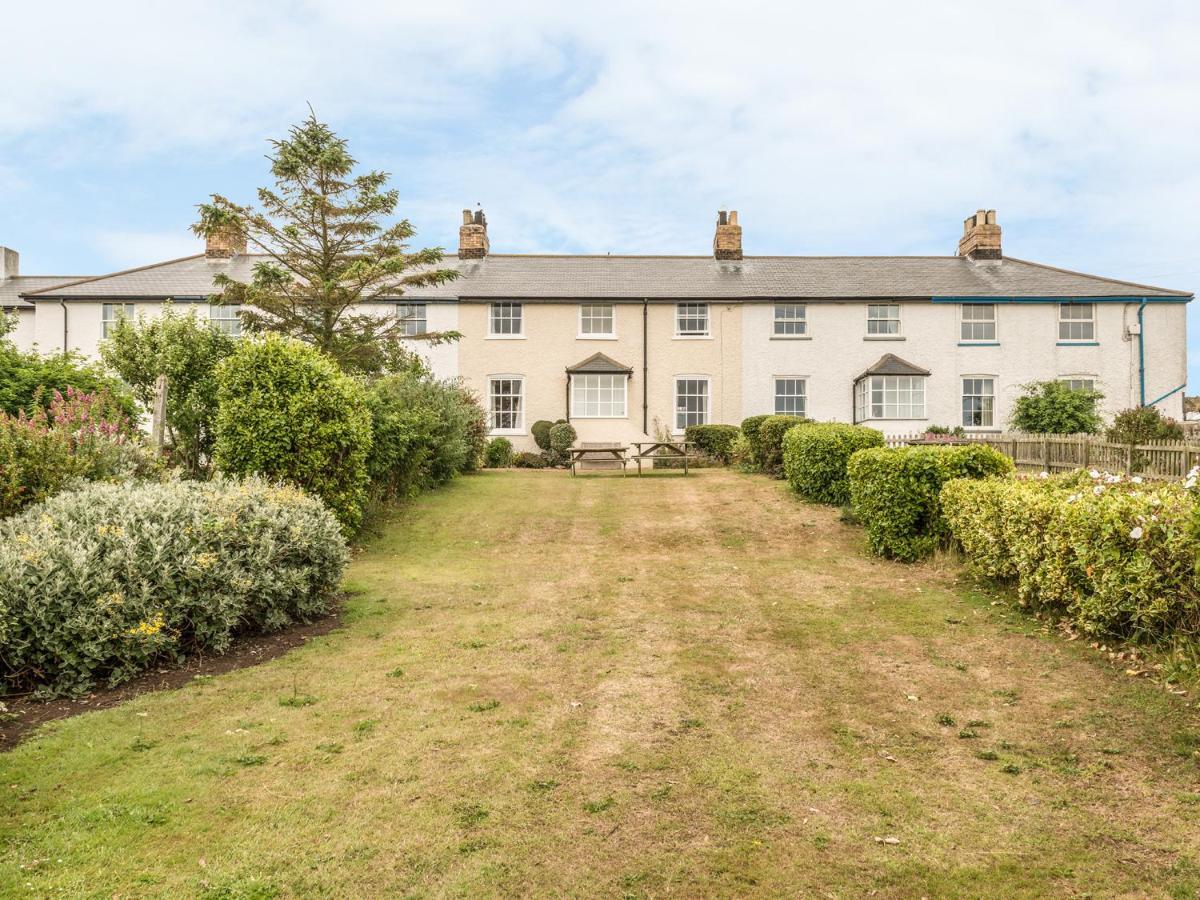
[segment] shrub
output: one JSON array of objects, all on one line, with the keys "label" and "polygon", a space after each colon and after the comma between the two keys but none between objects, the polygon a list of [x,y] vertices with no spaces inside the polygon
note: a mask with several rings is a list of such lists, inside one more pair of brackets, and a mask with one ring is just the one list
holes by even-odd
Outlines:
[{"label": "shrub", "polygon": [[541,469],[547,467],[547,463],[543,456],[537,453],[527,452],[520,452],[515,455],[511,464],[517,468]]},{"label": "shrub", "polygon": [[750,416],[742,421],[741,431],[749,447],[751,465],[761,467],[762,450],[760,440],[760,432],[762,424],[771,416],[767,414]]},{"label": "shrub", "polygon": [[774,415],[766,418],[760,425],[757,436],[759,452],[757,463],[764,472],[778,478],[783,478],[783,437],[790,429],[809,420],[794,415]]},{"label": "shrub", "polygon": [[1126,444],[1137,444],[1158,441],[1184,440],[1183,428],[1174,420],[1163,416],[1156,407],[1137,407],[1124,410],[1116,415],[1111,426],[1106,433],[1106,439],[1111,442]]},{"label": "shrub", "polygon": [[1032,382],[1023,386],[1025,394],[1017,399],[1009,423],[1017,430],[1034,433],[1069,434],[1098,432],[1103,423],[1097,406],[1104,395],[1094,391],[1072,389],[1062,382],[1057,381]]},{"label": "shrub", "polygon": [[467,454],[461,471],[468,473],[477,471],[483,461],[483,456],[488,439],[489,428],[487,414],[482,405],[477,394],[460,383],[456,383],[455,387],[459,406],[466,417],[464,437],[467,450]]},{"label": "shrub", "polygon": [[543,451],[547,451],[551,449],[549,433],[551,429],[556,423],[545,420],[539,420],[534,422],[529,429],[537,447]]},{"label": "shrub", "polygon": [[512,464],[514,452],[512,442],[505,438],[499,437],[490,441],[487,445],[485,453],[485,461],[487,466],[491,468],[506,468]]},{"label": "shrub", "polygon": [[549,431],[550,449],[555,453],[561,455],[573,446],[577,438],[577,433],[574,427],[566,422],[561,422],[554,425]]},{"label": "shrub", "polygon": [[744,433],[739,433],[731,445],[729,455],[731,465],[744,472],[750,472],[754,470],[754,463],[750,443]]},{"label": "shrub", "polygon": [[740,430],[737,426],[720,424],[688,426],[685,430],[685,439],[695,444],[700,451],[707,456],[723,464],[729,464],[733,442],[740,434]]},{"label": "shrub", "polygon": [[793,428],[785,434],[783,446],[783,462],[785,474],[793,489],[807,500],[841,506],[850,502],[850,493],[847,465],[852,454],[858,450],[885,445],[883,433],[869,427],[834,423],[814,423],[802,428]]},{"label": "shrub", "polygon": [[941,494],[946,519],[977,575],[1015,583],[1021,604],[1069,616],[1087,633],[1137,639],[1159,639],[1200,629],[1200,599],[1194,569],[1200,535],[1195,530],[1197,503],[1189,491],[1177,484],[1144,485],[1097,473],[1054,478],[948,482]]},{"label": "shrub", "polygon": [[272,480],[286,480],[323,499],[349,533],[360,524],[368,480],[367,461],[372,441],[372,423],[363,386],[339,370],[333,361],[309,345],[270,334],[258,339],[242,339],[235,351],[218,366],[218,411],[213,458],[219,471],[237,475],[260,474]]},{"label": "shrub", "polygon": [[946,541],[949,535],[948,527],[941,513],[939,498],[942,485],[955,478],[980,478],[1012,472],[1013,464],[1006,456],[987,446],[974,445],[864,449],[854,453],[848,465],[851,498],[855,517],[865,525],[869,544],[873,552],[881,556],[907,561],[918,560]]},{"label": "shrub", "polygon": [[8,600],[7,635],[0,644],[0,664],[10,691],[36,690],[44,694],[76,694],[100,684],[114,685],[159,662],[172,662],[195,650],[223,652],[238,633],[276,630],[296,621],[307,621],[327,610],[348,556],[338,523],[320,503],[292,487],[271,485],[256,479],[241,481],[94,484],[60,495],[0,524],[0,595]]},{"label": "shrub", "polygon": [[119,406],[125,417],[132,421],[136,419],[137,409],[133,398],[120,382],[103,374],[98,367],[87,363],[74,353],[60,353],[43,356],[35,352],[22,352],[10,341],[0,336],[0,411],[16,417],[21,411],[32,415],[38,408],[48,410],[56,391],[64,395],[71,389],[89,394],[107,394]]}]

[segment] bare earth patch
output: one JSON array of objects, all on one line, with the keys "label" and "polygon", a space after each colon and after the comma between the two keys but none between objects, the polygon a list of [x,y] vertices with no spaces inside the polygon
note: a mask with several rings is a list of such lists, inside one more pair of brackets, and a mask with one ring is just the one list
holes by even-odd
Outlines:
[{"label": "bare earth patch", "polygon": [[352,567],[345,627],[275,660],[44,727],[3,758],[0,894],[253,897],[330,895],[819,896],[1192,896],[1200,887],[1200,728],[1193,708],[1138,679],[1131,679],[974,588],[951,563],[906,567],[866,557],[860,532],[839,522],[836,510],[799,503],[777,481],[708,469],[683,478],[568,477],[558,472],[501,472],[468,478],[397,513]]}]

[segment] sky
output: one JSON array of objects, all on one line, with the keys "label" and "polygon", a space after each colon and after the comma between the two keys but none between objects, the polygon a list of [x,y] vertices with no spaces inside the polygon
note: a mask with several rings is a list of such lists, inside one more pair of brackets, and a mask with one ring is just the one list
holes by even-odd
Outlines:
[{"label": "sky", "polygon": [[[455,247],[462,208],[484,207],[493,252],[709,253],[717,209],[738,209],[747,254],[951,254],[966,216],[978,208],[996,208],[1009,255],[1088,272],[1191,291],[1200,285],[1200,5],[1184,2],[831,3],[687,2],[355,2],[66,2],[7,6],[0,20],[0,244],[19,250],[24,274],[97,274],[199,251],[189,231],[197,205],[214,192],[247,202],[268,179],[267,145],[313,109],[344,138],[364,168],[387,170],[423,246]],[[1190,316],[1191,392],[1200,391],[1200,305]]]}]

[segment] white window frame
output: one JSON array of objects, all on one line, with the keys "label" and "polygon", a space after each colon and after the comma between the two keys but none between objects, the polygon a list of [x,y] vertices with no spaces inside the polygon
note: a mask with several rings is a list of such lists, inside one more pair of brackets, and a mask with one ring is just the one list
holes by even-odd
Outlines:
[{"label": "white window frame", "polygon": [[[677,435],[685,433],[687,425],[710,424],[712,420],[712,409],[713,401],[711,376],[700,374],[681,374],[673,377],[673,406],[672,433]],[[679,389],[680,383],[689,381],[701,382],[705,383],[704,400],[703,421],[689,422],[685,420],[689,413],[680,409],[680,396],[702,396],[698,394],[691,394],[681,395]],[[681,413],[685,418],[683,425],[679,424]]]},{"label": "white window frame", "polygon": [[414,337],[428,333],[428,303],[420,302],[405,303],[401,302],[395,305],[395,315],[401,322],[401,331],[405,337]]},{"label": "white window frame", "polygon": [[133,322],[135,315],[135,303],[102,303],[101,312],[102,340],[110,337],[111,330],[122,318]]},{"label": "white window frame", "polygon": [[[807,385],[808,377],[799,375],[777,375],[772,377],[773,395],[773,410],[775,415],[795,415],[807,418]],[[799,393],[780,393],[780,382],[799,382]],[[800,404],[792,404],[800,409],[780,409],[780,399],[798,399]]]},{"label": "white window frame", "polygon": [[[1096,303],[1060,303],[1058,307],[1058,344],[1088,344],[1096,342]],[[1089,325],[1087,336],[1064,336],[1064,329],[1069,335],[1072,330],[1071,325]],[[1067,317],[1063,314],[1069,309],[1081,309],[1085,307],[1088,309],[1088,315]]]},{"label": "white window frame", "polygon": [[807,304],[801,303],[775,303],[773,311],[773,320],[772,337],[776,339],[800,339],[808,337],[807,318]]},{"label": "white window frame", "polygon": [[[965,303],[960,305],[960,344],[993,344],[998,342],[997,303]],[[991,318],[967,318],[967,310],[976,311],[990,307],[991,313]],[[977,326],[986,326],[991,325],[991,336],[978,337],[973,334],[968,337],[968,331],[974,331]]]},{"label": "white window frame", "polygon": [[[855,421],[860,422],[876,420],[917,421],[927,420],[925,390],[927,376],[909,375],[870,375],[859,380],[855,386]],[[896,385],[895,392],[897,396],[894,412],[899,412],[899,397],[902,380],[907,385],[904,389],[909,392],[908,412],[913,412],[911,399],[913,385],[920,385],[920,406],[918,415],[888,415],[887,397],[889,381],[894,381]],[[875,381],[879,381],[882,398],[877,404],[875,398]],[[875,414],[878,407],[880,414]]]},{"label": "white window frame", "polygon": [[[489,434],[496,435],[525,435],[525,418],[527,403],[527,394],[525,388],[525,376],[517,374],[494,374],[487,376],[487,410],[489,430]],[[498,412],[494,405],[494,399],[507,396],[516,396],[518,400],[515,423],[510,427],[496,427],[495,423]],[[515,394],[508,394],[496,393],[494,386],[497,382],[516,382],[519,386],[519,391]]]},{"label": "white window frame", "polygon": [[[706,339],[711,337],[711,314],[710,303],[689,301],[676,303],[674,315],[675,331],[675,339]],[[702,317],[695,310],[702,310],[704,324],[703,331],[681,329],[681,322],[686,319],[694,320]]]},{"label": "white window frame", "polygon": [[[1084,389],[1093,391],[1097,391],[1097,386],[1100,380],[1097,375],[1087,374],[1071,374],[1057,376],[1056,380],[1061,383],[1065,384],[1070,388],[1074,390]],[[1087,388],[1075,387],[1072,382],[1091,382],[1091,387]]]},{"label": "white window frame", "polygon": [[[524,304],[520,302],[508,301],[497,301],[489,304],[488,313],[488,339],[521,339],[525,338],[524,329]],[[496,327],[499,322],[512,322],[516,321],[517,331],[497,331]],[[509,315],[496,315],[503,309],[507,309]],[[515,315],[511,314],[515,311]]]},{"label": "white window frame", "polygon": [[[580,303],[579,308],[578,331],[577,338],[583,340],[616,340],[616,303]],[[585,323],[589,320],[604,319],[603,313],[597,317],[594,313],[589,315],[587,311],[606,307],[608,311],[608,318],[610,330],[606,332],[590,332],[586,330]]]},{"label": "white window frame", "polygon": [[[584,373],[571,374],[571,419],[628,419],[628,375],[621,373]],[[589,391],[596,391],[597,414],[590,414],[586,411],[589,400],[587,395]],[[611,405],[610,414],[601,414],[598,409],[605,401]],[[609,400],[603,400],[606,391],[609,395]],[[616,404],[619,395],[619,410]],[[588,384],[594,380],[595,386]]]},{"label": "white window frame", "polygon": [[241,308],[241,304],[220,304],[210,303],[209,308],[209,319],[211,327],[222,333],[232,337],[238,337],[242,335],[241,321],[238,313]]},{"label": "white window frame", "polygon": [[[873,340],[895,340],[903,337],[901,304],[894,302],[877,302],[866,304],[866,339]],[[879,331],[872,331],[872,326],[881,323],[889,324],[895,322],[895,330]],[[895,316],[872,314],[872,309],[895,310]]]},{"label": "white window frame", "polygon": [[[960,425],[967,430],[996,430],[996,386],[997,376],[990,374],[962,375],[959,380],[960,386]],[[980,399],[978,412],[982,418],[986,416],[987,422],[968,423],[967,397]],[[980,392],[968,394],[967,390],[969,382],[972,388],[976,387],[975,382],[979,383]],[[985,382],[990,384],[990,393],[983,392],[986,388]],[[973,415],[977,410],[971,410]]]}]

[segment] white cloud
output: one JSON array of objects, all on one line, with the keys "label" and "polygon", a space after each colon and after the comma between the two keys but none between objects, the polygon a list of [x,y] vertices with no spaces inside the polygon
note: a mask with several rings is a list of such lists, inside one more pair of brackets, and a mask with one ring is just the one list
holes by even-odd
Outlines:
[{"label": "white cloud", "polygon": [[95,245],[113,271],[191,255],[202,252],[204,248],[203,242],[187,233],[103,230],[96,233],[94,239]]}]

